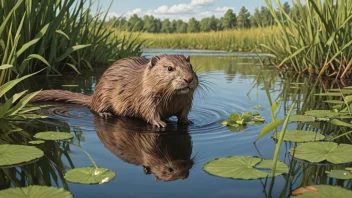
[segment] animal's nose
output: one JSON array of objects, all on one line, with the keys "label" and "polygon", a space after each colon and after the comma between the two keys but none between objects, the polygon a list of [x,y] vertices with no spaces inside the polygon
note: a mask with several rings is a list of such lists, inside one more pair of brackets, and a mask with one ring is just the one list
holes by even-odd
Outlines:
[{"label": "animal's nose", "polygon": [[188,83],[191,83],[193,80],[193,76],[192,75],[188,75],[184,77],[184,81]]}]

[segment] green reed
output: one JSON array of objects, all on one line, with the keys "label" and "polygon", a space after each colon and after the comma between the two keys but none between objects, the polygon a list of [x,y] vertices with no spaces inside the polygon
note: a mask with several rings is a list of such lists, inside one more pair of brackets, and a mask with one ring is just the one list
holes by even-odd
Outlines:
[{"label": "green reed", "polygon": [[0,0],[0,19],[2,22],[0,26],[0,66],[9,68],[0,71],[0,86],[11,79],[22,75],[35,72],[45,67],[47,68],[47,75],[60,75],[64,71],[74,71],[77,73],[84,69],[91,69],[95,66],[106,65],[120,58],[133,55],[139,56],[143,50],[142,42],[137,39],[131,40],[125,37],[120,37],[116,32],[104,27],[103,23],[110,8],[106,11],[102,11],[99,4],[94,16],[92,10],[93,1],[89,0],[48,0],[44,1],[32,0],[20,0],[16,1]]},{"label": "green reed", "polygon": [[276,64],[278,68],[292,70],[299,73],[307,73],[316,74],[320,76],[324,76],[340,78],[350,78],[352,74],[351,70],[352,62],[352,35],[350,32],[352,28],[352,2],[349,0],[327,1],[315,0],[306,0],[304,6],[300,0],[293,0],[294,5],[298,8],[299,20],[293,19],[290,15],[285,13],[281,5],[279,0],[274,0],[278,9],[274,8],[273,4],[266,0],[265,1],[279,28],[279,34],[275,35],[275,39],[269,37],[268,44],[263,43],[261,46],[265,48],[277,57]]}]

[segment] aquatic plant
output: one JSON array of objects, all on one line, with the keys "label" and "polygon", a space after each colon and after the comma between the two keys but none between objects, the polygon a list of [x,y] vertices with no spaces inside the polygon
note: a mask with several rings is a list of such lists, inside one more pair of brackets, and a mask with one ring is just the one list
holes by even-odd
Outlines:
[{"label": "aquatic plant", "polygon": [[125,37],[121,37],[114,32],[103,27],[103,22],[106,17],[109,10],[102,12],[99,5],[95,16],[92,15],[92,8],[93,2],[90,0],[64,0],[30,1],[19,0],[15,1],[0,0],[0,18],[2,21],[0,28],[0,64],[4,68],[0,72],[0,85],[18,76],[35,72],[47,66],[47,75],[62,75],[63,71],[71,70],[77,73],[84,69],[91,69],[96,66],[102,65],[106,65],[120,58],[133,55],[140,55],[143,48],[143,42],[137,39],[131,40]]},{"label": "aquatic plant", "polygon": [[[349,0],[329,1],[313,0],[306,0],[303,6],[300,0],[294,0],[293,2],[298,9],[300,18],[296,21],[289,15],[285,12],[279,0],[275,0],[275,6],[268,0],[264,0],[275,20],[278,27],[278,34],[274,35],[274,40],[268,36],[268,43],[263,43],[260,45],[270,51],[276,58],[275,63],[279,69],[283,69],[292,70],[299,73],[306,73],[315,74],[323,77],[350,78],[352,75],[351,69],[352,63],[352,35],[350,31],[352,28],[352,2]],[[278,12],[275,8],[278,7]]]},{"label": "aquatic plant", "polygon": [[[33,98],[33,97],[40,92],[36,92],[25,95],[25,93],[29,90],[26,90],[16,94],[9,98],[4,97],[15,86],[22,81],[42,71],[42,70],[35,73],[23,76],[23,77],[12,80],[0,86],[0,99],[4,102],[0,107],[0,119],[5,119],[9,120],[22,119],[45,118],[45,116],[35,115],[37,114],[31,114],[32,111],[39,110],[40,108],[39,106],[31,107],[27,105],[31,98]],[[2,65],[0,68],[0,72],[2,70],[1,69]]]}]

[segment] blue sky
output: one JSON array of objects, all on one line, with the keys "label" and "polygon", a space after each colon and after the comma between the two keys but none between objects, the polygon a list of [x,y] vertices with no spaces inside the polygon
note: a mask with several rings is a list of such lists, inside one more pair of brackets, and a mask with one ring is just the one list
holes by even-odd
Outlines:
[{"label": "blue sky", "polygon": [[[115,0],[110,11],[109,16],[121,16],[122,14],[128,18],[132,15],[136,14],[142,17],[144,15],[153,15],[158,18],[165,19],[163,18],[177,19],[181,19],[187,22],[189,18],[194,17],[200,19],[214,15],[218,18],[224,15],[224,14],[229,8],[233,9],[236,14],[243,5],[252,13],[254,11],[255,7],[259,7],[265,4],[264,0],[166,0],[168,1],[162,0]],[[110,1],[106,0],[103,0],[103,9],[106,9],[108,6]],[[282,3],[286,1],[291,2],[291,0],[281,0]]]}]

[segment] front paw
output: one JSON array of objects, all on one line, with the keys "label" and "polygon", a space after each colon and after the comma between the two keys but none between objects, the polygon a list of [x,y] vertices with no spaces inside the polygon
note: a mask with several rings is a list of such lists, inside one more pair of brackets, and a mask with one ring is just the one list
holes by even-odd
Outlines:
[{"label": "front paw", "polygon": [[186,118],[187,119],[180,119],[178,122],[178,124],[183,125],[190,125],[195,123],[190,120]]},{"label": "front paw", "polygon": [[108,112],[103,112],[99,113],[99,115],[100,116],[105,119],[112,117],[112,114]]},{"label": "front paw", "polygon": [[162,126],[163,128],[167,126],[168,125],[164,122],[160,120],[154,120],[151,122],[154,126],[159,127],[161,128]]}]

